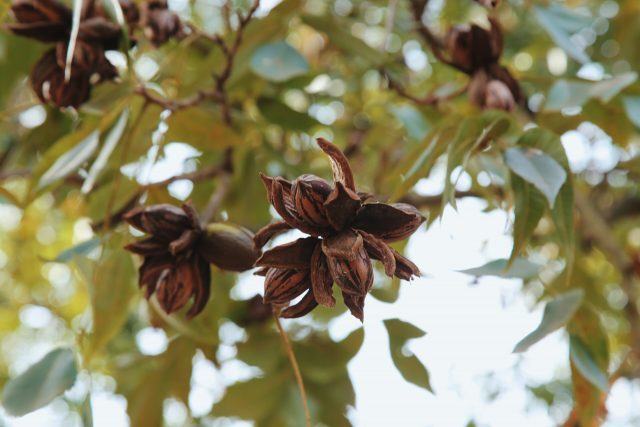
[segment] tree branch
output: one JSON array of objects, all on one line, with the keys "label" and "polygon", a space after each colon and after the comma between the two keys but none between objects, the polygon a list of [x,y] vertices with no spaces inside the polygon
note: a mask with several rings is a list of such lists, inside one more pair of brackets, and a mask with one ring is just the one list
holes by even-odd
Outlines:
[{"label": "tree branch", "polygon": [[395,91],[400,96],[409,100],[418,105],[436,105],[441,102],[453,99],[465,93],[468,88],[468,84],[446,95],[438,95],[434,93],[431,93],[421,98],[408,93],[404,87],[394,80],[393,80],[389,74],[383,71],[383,74],[387,81],[389,88]]},{"label": "tree branch", "polygon": [[411,9],[413,14],[414,21],[416,25],[416,29],[425,41],[429,47],[434,56],[441,62],[463,72],[465,71],[455,64],[445,56],[445,47],[443,41],[434,34],[431,31],[424,23],[422,19],[423,14],[428,4],[428,0],[410,0]]}]

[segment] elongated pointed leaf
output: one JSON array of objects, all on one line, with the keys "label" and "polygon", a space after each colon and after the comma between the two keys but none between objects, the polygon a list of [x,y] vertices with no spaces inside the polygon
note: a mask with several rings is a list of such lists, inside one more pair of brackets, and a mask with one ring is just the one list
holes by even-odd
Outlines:
[{"label": "elongated pointed leaf", "polygon": [[591,383],[602,391],[606,393],[609,387],[607,375],[601,370],[587,346],[584,343],[577,335],[570,335],[570,356],[571,360],[580,373]]},{"label": "elongated pointed leaf", "polygon": [[590,62],[589,56],[585,53],[584,48],[580,48],[571,38],[572,35],[585,28],[591,25],[591,18],[580,15],[572,11],[557,4],[553,4],[546,8],[539,6],[534,7],[535,16],[540,24],[547,32],[556,44],[564,50],[570,57],[582,63]]},{"label": "elongated pointed leaf", "polygon": [[583,80],[559,80],[555,82],[549,91],[544,107],[545,111],[559,111],[565,108],[580,107],[587,103],[591,99],[596,99],[604,103],[608,103],[626,88],[631,85],[637,80],[638,76],[637,72],[627,72],[598,82],[594,82]]},{"label": "elongated pointed leaf", "polygon": [[123,326],[129,312],[129,303],[136,293],[135,279],[136,275],[131,256],[121,250],[125,240],[119,235],[114,235],[105,245],[100,259],[92,265],[93,267],[87,280],[92,308],[93,320],[93,330],[84,352],[85,359],[89,359],[104,348],[109,341],[114,338]]},{"label": "elongated pointed leaf", "polygon": [[72,63],[76,46],[77,38],[78,37],[83,5],[83,0],[74,0],[73,5],[72,24],[70,36],[69,41],[67,45],[67,49],[65,63],[65,80],[68,81],[70,80],[72,69]]},{"label": "elongated pointed leaf", "polygon": [[91,393],[88,393],[82,405],[81,410],[81,414],[80,412],[83,427],[93,427],[94,423],[93,422],[93,413],[91,403]]},{"label": "elongated pointed leaf", "polygon": [[261,113],[269,122],[294,131],[306,131],[313,126],[319,124],[316,120],[307,114],[296,111],[280,101],[272,98],[260,98],[257,103]]},{"label": "elongated pointed leaf", "polygon": [[59,158],[42,176],[39,181],[38,188],[43,188],[69,175],[77,170],[82,164],[88,160],[98,147],[100,132],[95,130],[79,143],[66,153]]},{"label": "elongated pointed leaf", "polygon": [[389,346],[392,359],[396,367],[406,381],[410,382],[433,393],[430,382],[428,370],[414,354],[407,355],[406,345],[409,340],[419,338],[425,336],[426,332],[411,324],[398,319],[385,319],[384,323],[389,336]]},{"label": "elongated pointed leaf", "polygon": [[513,351],[517,353],[523,352],[548,335],[562,327],[570,320],[581,305],[584,293],[581,289],[576,289],[560,295],[549,302],[545,307],[542,319],[540,325],[517,344]]},{"label": "elongated pointed leaf", "polygon": [[73,385],[77,376],[77,369],[75,356],[72,350],[68,348],[59,348],[50,352],[20,375],[12,379],[6,384],[3,392],[2,403],[7,412],[15,416],[21,416],[45,406]]},{"label": "elongated pointed leaf", "polygon": [[97,236],[73,246],[63,251],[56,256],[53,260],[55,262],[66,263],[73,260],[77,256],[85,256],[92,251],[98,247],[99,247],[102,242],[101,238]]},{"label": "elongated pointed leaf", "polygon": [[545,198],[534,186],[518,176],[514,173],[511,173],[511,186],[514,196],[514,215],[513,238],[513,246],[510,261],[515,262],[516,258],[522,251],[536,228],[546,209],[547,201]]},{"label": "elongated pointed leaf", "polygon": [[522,178],[536,187],[547,199],[549,206],[553,207],[557,195],[567,178],[567,174],[560,164],[552,158],[539,150],[515,147],[509,149],[504,153],[505,161],[511,170]]},{"label": "elongated pointed leaf", "polygon": [[628,96],[623,98],[623,103],[627,116],[632,123],[636,126],[636,128],[640,129],[640,96]]},{"label": "elongated pointed leaf", "polygon": [[350,30],[350,22],[339,18],[332,14],[322,16],[310,15],[304,15],[302,18],[304,23],[315,29],[326,34],[330,40],[332,45],[337,47],[346,54],[356,58],[360,58],[366,61],[372,65],[382,65],[386,60],[386,55],[371,47],[361,39],[353,35]]},{"label": "elongated pointed leaf", "polygon": [[111,130],[110,130],[105,139],[101,150],[93,163],[83,184],[80,190],[85,194],[90,192],[100,174],[106,165],[111,155],[115,149],[125,130],[129,116],[129,110],[125,109],[121,114],[118,120]]},{"label": "elongated pointed leaf", "polygon": [[[491,111],[486,113],[481,117],[464,120],[459,126],[459,130],[453,142],[449,143],[447,154],[447,168],[445,186],[443,193],[443,208],[446,204],[450,204],[456,209],[456,201],[454,196],[456,183],[452,179],[452,175],[455,169],[459,166],[465,168],[472,154],[480,147],[488,144],[502,135],[510,128],[510,121],[500,112]],[[460,176],[456,177],[456,181]]]},{"label": "elongated pointed leaf", "polygon": [[478,277],[481,276],[495,276],[505,278],[509,278],[530,279],[537,276],[542,268],[540,264],[535,263],[523,258],[516,258],[509,266],[509,260],[505,259],[498,259],[478,267],[462,270],[460,272]]},{"label": "elongated pointed leaf", "polygon": [[566,154],[558,136],[552,132],[539,128],[534,128],[525,132],[517,141],[517,145],[521,147],[531,147],[541,150],[555,160],[564,169],[567,174],[566,181],[562,186],[556,198],[551,214],[556,230],[557,237],[565,252],[565,257],[567,261],[567,267],[570,271],[573,261],[575,241],[574,218],[574,199],[572,178]]}]

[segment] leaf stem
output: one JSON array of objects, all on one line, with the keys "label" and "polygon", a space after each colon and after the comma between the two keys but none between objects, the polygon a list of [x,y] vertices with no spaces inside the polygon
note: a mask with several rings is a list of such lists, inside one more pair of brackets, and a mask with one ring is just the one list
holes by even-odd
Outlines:
[{"label": "leaf stem", "polygon": [[278,330],[282,339],[283,344],[293,370],[296,379],[304,409],[306,425],[307,427],[311,427],[311,417],[308,406],[306,391],[301,373],[290,341],[279,320],[278,313],[274,310],[273,315]]}]

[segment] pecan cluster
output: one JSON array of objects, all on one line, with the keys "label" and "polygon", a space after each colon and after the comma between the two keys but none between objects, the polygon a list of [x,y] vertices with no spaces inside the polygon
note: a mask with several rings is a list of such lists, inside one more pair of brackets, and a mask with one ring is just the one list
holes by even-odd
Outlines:
[{"label": "pecan cluster", "polygon": [[[264,302],[282,308],[281,317],[299,317],[308,313],[319,304],[331,307],[335,305],[332,288],[335,281],[341,292],[344,302],[354,316],[362,321],[365,297],[373,285],[372,259],[381,261],[386,274],[408,280],[419,273],[419,269],[409,260],[390,247],[388,243],[406,239],[425,221],[416,208],[406,204],[387,204],[373,201],[370,195],[356,192],[354,178],[346,157],[334,144],[319,138],[318,145],[330,157],[334,179],[333,185],[315,175],[303,175],[291,182],[281,177],[262,176],[270,202],[283,220],[264,227],[255,236],[256,246],[261,247],[277,233],[290,229],[297,229],[310,236],[266,250],[256,263],[261,269],[256,273],[265,276]],[[300,301],[290,304],[300,296]]]},{"label": "pecan cluster", "polygon": [[[111,80],[117,77],[117,70],[105,56],[105,51],[118,49],[121,41],[121,27],[109,19],[102,3],[94,0],[84,0],[82,4],[81,17],[78,33],[73,50],[73,56],[70,69],[66,72],[66,60],[72,28],[72,10],[57,0],[14,0],[11,9],[15,22],[8,24],[7,28],[15,34],[47,43],[53,43],[54,47],[45,52],[33,68],[30,75],[30,82],[34,91],[43,103],[50,103],[58,107],[78,107],[89,98],[92,86],[101,82]],[[155,45],[163,43],[170,37],[181,34],[182,26],[178,17],[167,9],[166,3],[156,0],[151,0],[142,5],[142,16],[135,3],[130,0],[119,0],[120,6],[131,31],[141,23]]]},{"label": "pecan cluster", "polygon": [[472,77],[468,92],[472,102],[482,108],[491,108],[511,111],[518,105],[525,105],[526,99],[519,84],[507,69],[498,63],[503,49],[503,43],[502,30],[496,20],[489,18],[491,26],[489,30],[476,25],[470,25],[456,26],[450,29],[446,37],[446,46],[451,58],[451,64]]},{"label": "pecan cluster", "polygon": [[164,44],[172,37],[181,37],[184,35],[183,30],[183,25],[177,14],[169,10],[166,0],[149,0],[142,4],[141,20],[140,24],[143,29],[145,36],[149,39],[151,43],[157,46]]},{"label": "pecan cluster", "polygon": [[182,308],[193,296],[194,302],[187,313],[188,317],[195,316],[203,310],[209,298],[211,276],[210,263],[228,271],[243,271],[252,267],[258,255],[253,243],[253,235],[248,231],[240,227],[228,224],[214,223],[205,227],[200,224],[197,214],[190,204],[183,205],[181,209],[167,204],[135,208],[126,214],[124,218],[130,225],[150,236],[126,246],[127,250],[143,256],[144,260],[139,270],[139,285],[145,288],[145,295],[148,299],[154,292],[161,307],[169,314]]}]

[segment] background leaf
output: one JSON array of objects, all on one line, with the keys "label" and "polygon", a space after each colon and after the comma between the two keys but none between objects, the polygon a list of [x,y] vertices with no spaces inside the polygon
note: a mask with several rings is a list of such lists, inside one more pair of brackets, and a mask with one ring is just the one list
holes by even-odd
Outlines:
[{"label": "background leaf", "polygon": [[305,58],[296,50],[290,45],[283,41],[263,45],[255,51],[251,59],[251,68],[253,72],[269,81],[278,82],[283,82],[295,77],[306,74],[309,70],[309,66]]},{"label": "background leaf", "polygon": [[567,174],[561,166],[552,158],[539,151],[515,147],[506,150],[504,154],[506,163],[512,171],[533,185],[545,195],[550,206],[553,207],[557,195],[560,189],[566,180]]},{"label": "background leaf", "polygon": [[534,6],[535,16],[540,24],[547,32],[556,44],[564,50],[570,57],[582,63],[590,62],[589,56],[571,40],[571,36],[584,28],[588,27],[592,21],[589,17],[578,14],[558,4],[554,3],[545,8],[540,6]]},{"label": "background leaf", "polygon": [[546,304],[541,322],[538,327],[519,342],[515,347],[513,351],[517,353],[523,352],[542,339],[551,333],[564,326],[572,317],[580,306],[584,295],[584,291],[580,289],[576,289],[557,296]]},{"label": "background leaf", "polygon": [[537,276],[543,267],[539,264],[535,263],[523,258],[515,258],[511,263],[506,259],[498,259],[487,263],[478,267],[462,270],[460,272],[478,277],[481,276],[495,276],[505,278],[509,278],[530,279]]},{"label": "background leaf", "polygon": [[412,324],[403,321],[398,319],[387,319],[383,321],[389,336],[389,347],[394,364],[405,380],[412,383],[433,393],[430,382],[428,371],[419,359],[413,354],[407,355],[406,345],[409,340],[423,337],[426,333]]},{"label": "background leaf", "polygon": [[60,348],[50,352],[20,375],[10,380],[4,387],[2,401],[4,407],[12,416],[21,416],[45,406],[73,385],[77,376],[77,370],[75,356],[72,350],[67,348]]},{"label": "background leaf", "polygon": [[570,337],[570,353],[571,361],[583,376],[602,391],[606,393],[609,387],[607,375],[601,370],[588,348],[579,337],[572,335]]}]

